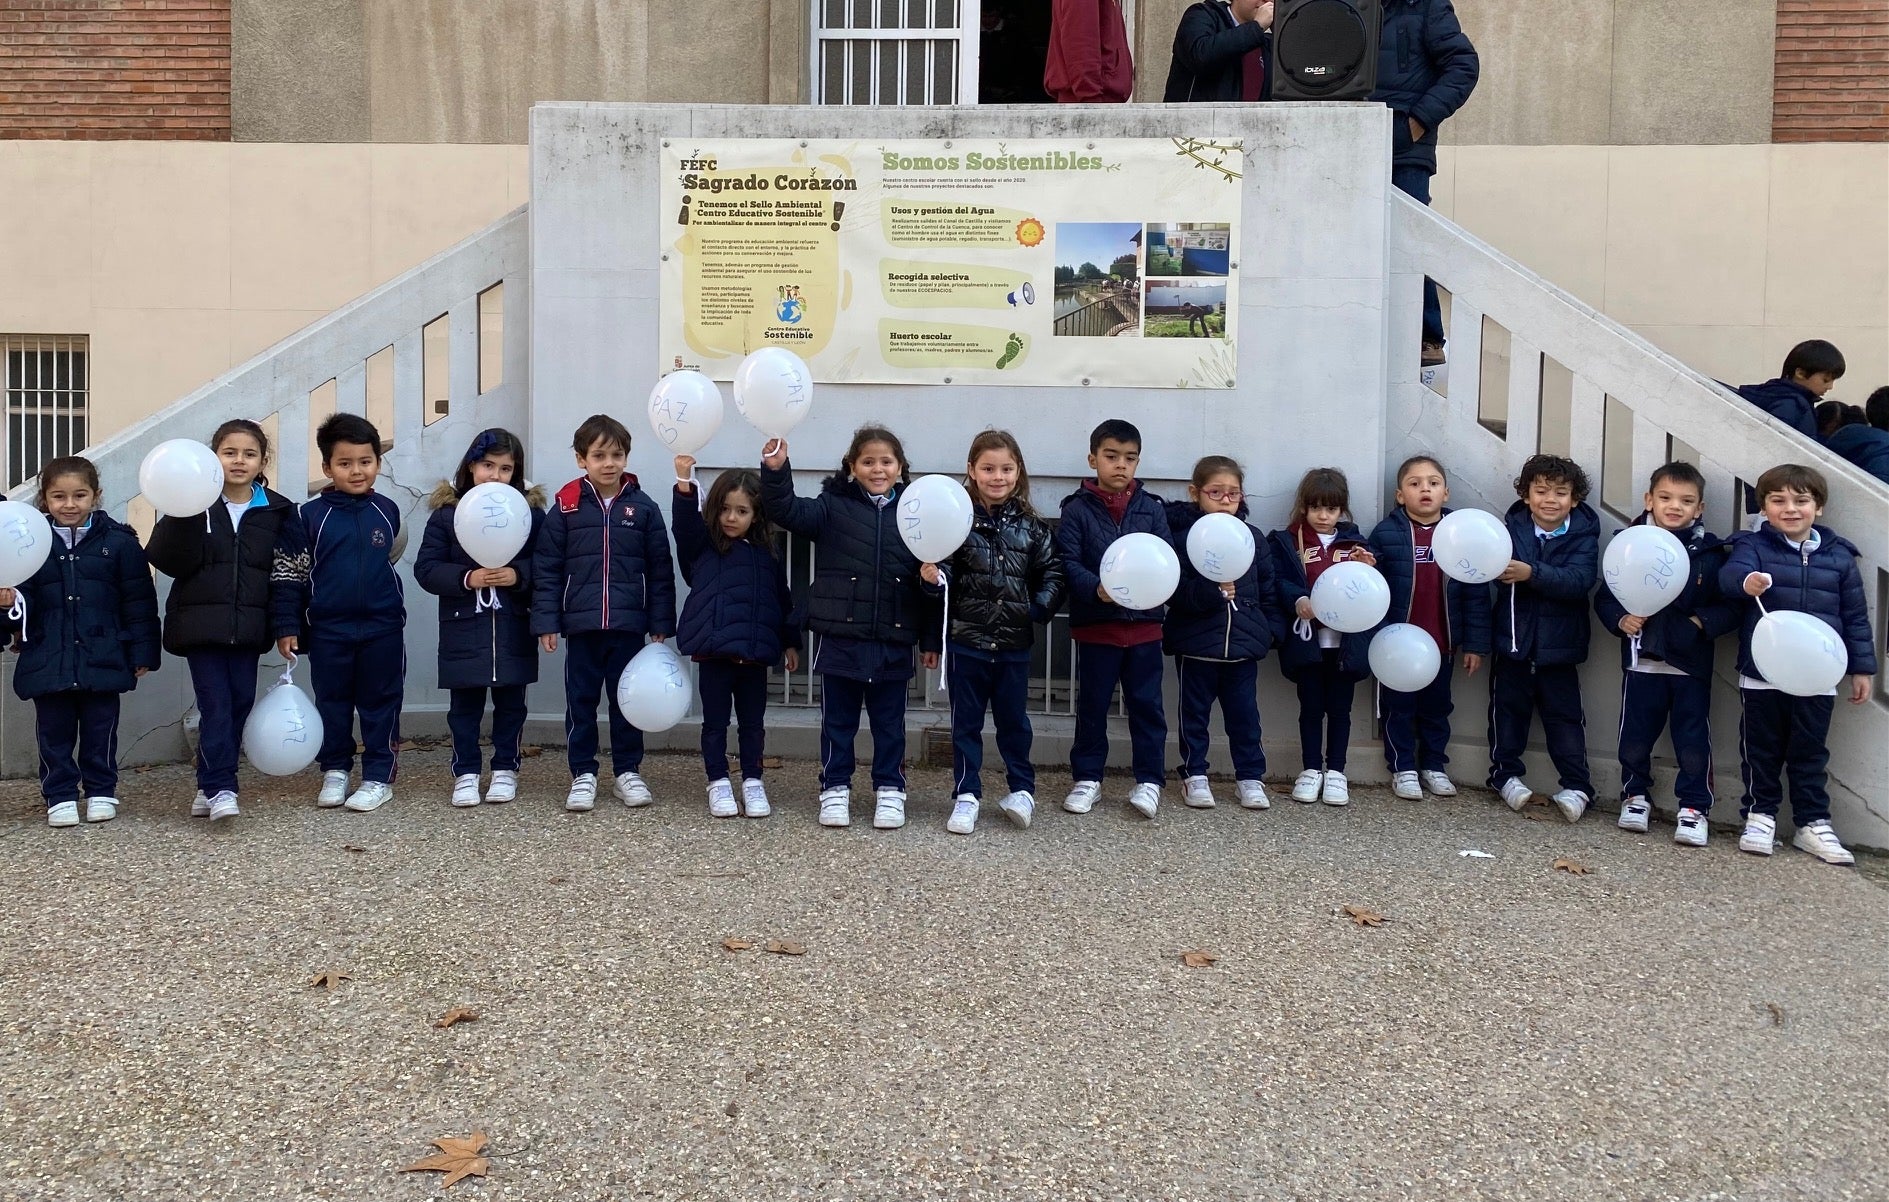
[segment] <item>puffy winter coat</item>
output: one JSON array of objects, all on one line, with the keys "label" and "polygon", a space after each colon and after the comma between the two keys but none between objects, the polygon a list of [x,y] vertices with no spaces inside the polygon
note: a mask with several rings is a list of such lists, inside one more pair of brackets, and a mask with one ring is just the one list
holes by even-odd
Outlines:
[{"label": "puffy winter coat", "polygon": [[[1418,166],[1434,174],[1438,127],[1467,102],[1479,78],[1479,57],[1460,24],[1450,0],[1385,0],[1381,25],[1377,82],[1370,99],[1382,102],[1393,111],[1393,166]],[[1412,141],[1407,118],[1414,118],[1426,131],[1421,141]]]},{"label": "puffy winter coat", "polygon": [[[96,510],[72,549],[48,519],[46,534],[53,541],[46,562],[18,590],[26,602],[26,625],[14,678],[14,691],[23,701],[66,691],[125,693],[135,688],[137,668],[156,670],[161,663],[160,627],[155,588],[145,556],[133,529]],[[9,621],[5,629],[18,631],[18,624]]]},{"label": "puffy winter coat", "polygon": [[[1258,544],[1252,565],[1235,583],[1235,598],[1230,604],[1218,584],[1203,577],[1185,552],[1187,534],[1203,514],[1198,503],[1180,500],[1165,505],[1171,540],[1177,549],[1182,569],[1163,630],[1163,646],[1168,654],[1227,660],[1261,660],[1272,647],[1279,627],[1279,590],[1272,557]],[[1237,514],[1243,521],[1248,511],[1243,503]],[[1263,536],[1253,530],[1256,545]]]},{"label": "puffy winter coat", "polygon": [[1525,582],[1495,585],[1493,619],[1496,654],[1545,666],[1583,663],[1586,659],[1592,622],[1589,611],[1589,596],[1597,581],[1599,520],[1593,509],[1584,502],[1575,506],[1567,519],[1568,532],[1551,538],[1537,537],[1535,524],[1525,502],[1517,500],[1504,517],[1512,539],[1512,557],[1531,566],[1533,575]]},{"label": "puffy winter coat", "polygon": [[619,492],[607,512],[590,480],[582,476],[561,488],[538,533],[533,563],[532,631],[536,635],[611,631],[666,636],[676,631],[675,575],[666,528],[656,501],[640,490],[636,476],[625,474]]},{"label": "puffy winter coat", "polygon": [[308,558],[305,569],[298,564],[276,581],[272,596],[278,630],[304,630],[312,636],[330,640],[358,641],[402,630],[405,623],[403,584],[392,562],[401,523],[396,503],[375,491],[355,496],[330,487],[300,507],[300,517],[307,540]]},{"label": "puffy winter coat", "polygon": [[[1383,625],[1407,622],[1414,593],[1415,578],[1414,543],[1410,520],[1403,508],[1396,508],[1376,525],[1367,541],[1391,593],[1391,601]],[[1447,655],[1456,651],[1487,656],[1491,648],[1490,602],[1488,585],[1470,585],[1444,576]],[[1452,511],[1445,507],[1441,512],[1445,516]]]},{"label": "puffy winter coat", "polygon": [[[1640,635],[1639,658],[1660,660],[1697,678],[1709,680],[1714,667],[1714,640],[1740,626],[1741,606],[1721,593],[1718,576],[1731,548],[1708,532],[1701,520],[1684,532],[1675,532],[1688,551],[1690,571],[1680,592],[1657,613],[1645,619]],[[1633,661],[1632,639],[1620,632],[1619,623],[1628,613],[1605,584],[1594,593],[1594,609],[1606,629],[1622,636],[1622,669],[1630,667]],[[1647,525],[1651,515],[1643,513],[1632,525]]]},{"label": "puffy winter coat", "polygon": [[1171,543],[1165,501],[1136,483],[1121,524],[1116,523],[1099,497],[1080,487],[1063,500],[1055,540],[1063,564],[1069,592],[1071,628],[1113,621],[1160,622],[1165,618],[1166,606],[1145,610],[1130,610],[1099,598],[1099,570],[1103,556],[1116,539],[1130,533],[1152,533]]},{"label": "puffy winter coat", "polygon": [[807,625],[819,634],[933,651],[941,648],[940,616],[934,603],[923,593],[916,560],[897,532],[896,495],[880,506],[851,477],[829,476],[816,497],[802,498],[794,493],[791,463],[777,469],[761,468],[763,509],[771,521],[818,544],[813,584],[807,607]]},{"label": "puffy winter coat", "polygon": [[[1304,563],[1290,527],[1272,532],[1261,551],[1270,553],[1278,583],[1279,608],[1277,632],[1281,673],[1295,682],[1317,670],[1324,660],[1316,622],[1305,638],[1294,631],[1297,601],[1311,595]],[[1372,632],[1342,634],[1339,646],[1339,673],[1355,680],[1369,675],[1368,651]],[[1359,528],[1352,522],[1339,523],[1333,547],[1349,542],[1369,546]],[[1404,595],[1407,612],[1408,588]]]},{"label": "puffy winter coat", "polygon": [[1827,441],[1830,450],[1883,481],[1889,482],[1889,431],[1858,423],[1843,427],[1834,432]]},{"label": "puffy winter coat", "polygon": [[416,583],[439,598],[438,687],[443,689],[515,686],[535,683],[538,678],[538,653],[530,626],[534,543],[544,520],[545,493],[535,485],[525,495],[532,514],[532,530],[523,548],[507,564],[519,577],[516,584],[497,591],[498,607],[488,609],[480,599],[481,591],[467,587],[467,575],[483,567],[460,546],[454,527],[458,495],[451,482],[442,481],[427,500],[432,510],[414,566]]},{"label": "puffy winter coat", "polygon": [[1878,664],[1857,547],[1823,525],[1813,527],[1821,540],[1815,550],[1799,551],[1768,523],[1761,530],[1738,532],[1730,541],[1731,548],[1717,579],[1725,597],[1737,599],[1742,622],[1737,670],[1746,677],[1763,678],[1751,657],[1751,636],[1762,614],[1757,603],[1742,591],[1745,577],[1754,571],[1770,574],[1773,586],[1761,596],[1765,610],[1792,609],[1807,612],[1825,621],[1840,634],[1849,654],[1848,673],[1874,675]]},{"label": "puffy winter coat", "polygon": [[798,631],[784,562],[779,554],[745,539],[733,541],[726,552],[716,551],[698,505],[698,493],[675,489],[672,498],[672,520],[677,556],[684,582],[690,587],[678,624],[678,648],[684,655],[736,659],[770,665],[779,662],[785,650],[798,644]]},{"label": "puffy winter coat", "polygon": [[950,642],[984,651],[1016,650],[1030,647],[1034,640],[1033,624],[1047,623],[1062,605],[1067,593],[1063,566],[1048,524],[1011,498],[995,511],[975,503],[972,526],[965,543],[944,566],[950,578]]},{"label": "puffy winter coat", "polygon": [[[1163,100],[1167,102],[1232,102],[1241,100],[1244,81],[1243,57],[1252,50],[1270,48],[1270,34],[1255,21],[1236,24],[1226,3],[1216,0],[1203,0],[1185,9],[1177,25]],[[1270,64],[1261,99],[1269,98],[1270,90]]]},{"label": "puffy winter coat", "polygon": [[202,515],[158,519],[146,551],[150,564],[173,579],[165,607],[164,649],[180,657],[203,649],[262,653],[280,638],[299,634],[299,621],[278,622],[273,593],[280,586],[292,587],[307,573],[306,535],[293,502],[257,484],[252,502],[236,527],[221,499]]},{"label": "puffy winter coat", "polygon": [[1739,386],[1735,390],[1738,395],[1763,411],[1814,440],[1819,438],[1814,412],[1818,397],[1803,385],[1789,379],[1780,377],[1763,383]]}]

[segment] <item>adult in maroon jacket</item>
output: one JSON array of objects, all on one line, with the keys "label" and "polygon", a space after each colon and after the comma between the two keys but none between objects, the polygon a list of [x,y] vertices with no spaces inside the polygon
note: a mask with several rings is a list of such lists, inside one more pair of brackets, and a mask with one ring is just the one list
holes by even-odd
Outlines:
[{"label": "adult in maroon jacket", "polygon": [[1052,0],[1052,26],[1044,77],[1044,89],[1059,103],[1124,103],[1130,99],[1134,81],[1134,69],[1120,0]]}]

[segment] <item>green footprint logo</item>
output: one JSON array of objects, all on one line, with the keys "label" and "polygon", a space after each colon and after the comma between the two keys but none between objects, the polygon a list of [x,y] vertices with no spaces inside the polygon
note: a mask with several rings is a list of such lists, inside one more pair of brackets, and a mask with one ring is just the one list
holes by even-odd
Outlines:
[{"label": "green footprint logo", "polygon": [[1009,337],[1003,355],[997,360],[995,365],[997,369],[1001,370],[1011,363],[1022,352],[1024,344],[1021,338],[1013,332]]}]

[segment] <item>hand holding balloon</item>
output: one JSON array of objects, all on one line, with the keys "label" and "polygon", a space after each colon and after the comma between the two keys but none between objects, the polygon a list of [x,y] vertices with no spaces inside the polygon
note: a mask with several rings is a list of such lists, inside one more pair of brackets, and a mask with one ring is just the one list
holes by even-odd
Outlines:
[{"label": "hand holding balloon", "polygon": [[697,462],[693,456],[686,454],[678,454],[673,461],[674,473],[677,487],[685,494],[691,494],[694,489],[693,475]]},{"label": "hand holding balloon", "polygon": [[1772,586],[1772,578],[1768,573],[1754,572],[1746,576],[1743,583],[1743,590],[1747,595],[1755,598],[1760,596]]},{"label": "hand holding balloon", "polygon": [[939,585],[941,577],[936,563],[922,563],[919,570],[921,579],[926,583],[935,586]]},{"label": "hand holding balloon", "polygon": [[772,470],[778,470],[784,466],[788,459],[788,444],[785,438],[773,438],[762,448],[761,461],[763,466]]}]

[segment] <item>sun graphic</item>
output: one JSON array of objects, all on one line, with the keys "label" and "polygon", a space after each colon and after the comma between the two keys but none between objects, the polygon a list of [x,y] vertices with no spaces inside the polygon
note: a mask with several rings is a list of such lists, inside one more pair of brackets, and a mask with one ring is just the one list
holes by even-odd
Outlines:
[{"label": "sun graphic", "polygon": [[1042,222],[1033,217],[1021,221],[1016,228],[1016,237],[1019,244],[1025,247],[1034,247],[1040,245],[1046,237],[1046,229]]}]

